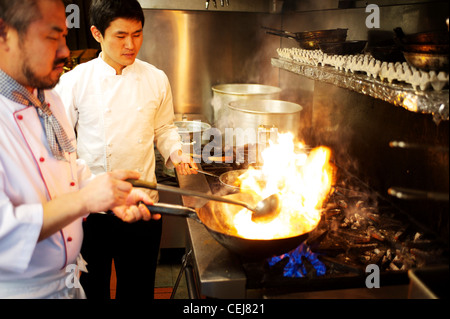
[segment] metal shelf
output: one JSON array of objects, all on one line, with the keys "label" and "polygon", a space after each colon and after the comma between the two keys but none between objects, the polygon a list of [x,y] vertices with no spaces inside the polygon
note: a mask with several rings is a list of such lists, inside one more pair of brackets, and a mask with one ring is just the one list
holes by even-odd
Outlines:
[{"label": "metal shelf", "polygon": [[438,123],[442,120],[449,120],[449,90],[435,91],[431,90],[423,91],[414,90],[411,85],[403,83],[389,83],[373,78],[361,73],[354,73],[338,70],[330,66],[314,66],[280,58],[272,58],[271,62],[272,66],[276,67],[301,75],[311,79],[331,84],[385,101],[413,112],[428,114],[432,114],[434,121]]}]

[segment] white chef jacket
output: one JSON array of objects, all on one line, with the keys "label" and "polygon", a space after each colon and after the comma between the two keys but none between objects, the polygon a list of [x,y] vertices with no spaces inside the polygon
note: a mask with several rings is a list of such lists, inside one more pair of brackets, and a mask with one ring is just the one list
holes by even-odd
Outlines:
[{"label": "white chef jacket", "polygon": [[[43,241],[38,242],[43,220],[43,209],[42,204],[63,194],[75,191],[84,186],[92,176],[89,169],[83,161],[76,159],[76,154],[65,153],[67,161],[59,161],[54,158],[49,148],[45,134],[35,107],[28,107],[14,102],[0,95],[0,293],[4,286],[17,283],[30,282],[37,278],[55,278],[61,276],[67,265],[74,264],[79,254],[83,237],[82,217]],[[51,91],[45,91],[46,101],[75,147],[75,136],[58,95]]]},{"label": "white chef jacket", "polygon": [[[68,115],[77,134],[78,154],[79,158],[85,159],[94,174],[110,171],[116,169],[127,169],[140,172],[142,179],[156,182],[154,145],[156,145],[161,154],[165,158],[167,167],[173,167],[169,161],[170,154],[177,150],[181,149],[181,141],[174,122],[174,112],[171,88],[167,77],[164,72],[150,64],[136,59],[133,64],[124,68],[122,75],[116,75],[116,70],[106,63],[101,56],[86,63],[81,64],[71,71],[62,76],[59,84],[56,88],[62,99]],[[150,192],[151,199],[158,201],[157,192]]]}]

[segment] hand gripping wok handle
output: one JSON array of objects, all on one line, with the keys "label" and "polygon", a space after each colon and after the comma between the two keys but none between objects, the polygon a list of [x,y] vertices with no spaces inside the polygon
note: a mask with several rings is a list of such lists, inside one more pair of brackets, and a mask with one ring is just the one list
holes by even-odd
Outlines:
[{"label": "hand gripping wok handle", "polygon": [[[153,205],[146,205],[146,206],[152,214],[170,215],[173,216],[190,218],[196,221],[201,223],[194,209],[178,205],[174,205],[162,203],[158,203]],[[106,214],[109,215],[116,215],[111,211],[107,211]]]},{"label": "hand gripping wok handle", "polygon": [[195,210],[194,209],[178,205],[167,204],[163,203],[156,203],[158,204],[150,205],[146,205],[149,210],[152,214],[171,215],[171,216],[184,217],[191,218],[197,221],[199,221]]}]

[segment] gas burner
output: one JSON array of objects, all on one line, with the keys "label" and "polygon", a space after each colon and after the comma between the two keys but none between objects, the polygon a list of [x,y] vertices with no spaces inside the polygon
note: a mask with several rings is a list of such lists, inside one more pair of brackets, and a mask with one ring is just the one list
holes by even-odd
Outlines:
[{"label": "gas burner", "polygon": [[267,260],[269,266],[272,267],[284,259],[288,259],[288,261],[285,265],[283,269],[283,277],[300,278],[305,277],[309,274],[313,273],[314,276],[323,276],[326,272],[326,267],[324,263],[318,258],[318,254],[312,252],[310,248],[306,243],[303,243],[295,249],[291,251],[280,256],[274,257]]}]

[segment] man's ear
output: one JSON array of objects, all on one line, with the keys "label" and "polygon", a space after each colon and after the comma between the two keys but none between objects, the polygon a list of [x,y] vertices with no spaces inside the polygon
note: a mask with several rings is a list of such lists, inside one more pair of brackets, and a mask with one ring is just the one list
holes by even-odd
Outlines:
[{"label": "man's ear", "polygon": [[1,46],[8,49],[8,33],[10,28],[9,27],[5,22],[4,20],[0,19],[0,46]]},{"label": "man's ear", "polygon": [[3,19],[0,19],[0,41],[6,41],[7,33],[7,26]]},{"label": "man's ear", "polygon": [[97,28],[98,27],[93,26],[92,25],[90,29],[93,36],[95,40],[99,43],[101,43],[103,39],[103,37],[101,33]]}]

